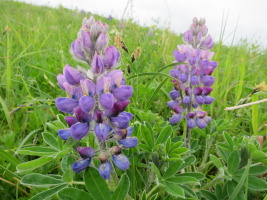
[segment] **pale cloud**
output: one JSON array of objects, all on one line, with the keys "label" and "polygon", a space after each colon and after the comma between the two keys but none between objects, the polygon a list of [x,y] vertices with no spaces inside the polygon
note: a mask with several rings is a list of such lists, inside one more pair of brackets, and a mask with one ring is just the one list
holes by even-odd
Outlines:
[{"label": "pale cloud", "polygon": [[[209,28],[209,32],[218,40],[220,34],[223,15],[228,15],[228,19],[225,34],[225,41],[228,45],[231,42],[236,25],[237,25],[235,40],[237,42],[242,38],[246,38],[251,42],[258,41],[264,48],[267,44],[267,28],[266,24],[267,14],[267,0],[195,0],[131,0],[126,13],[126,17],[132,17],[142,25],[150,25],[155,24],[155,19],[159,20],[158,25],[161,27],[168,27],[176,33],[180,33],[187,29],[190,24],[193,17],[205,17]],[[71,9],[76,8],[107,16],[110,14],[115,17],[120,19],[121,18],[128,1],[126,0],[49,0],[19,0],[39,5],[48,5],[54,7],[60,5]]]}]

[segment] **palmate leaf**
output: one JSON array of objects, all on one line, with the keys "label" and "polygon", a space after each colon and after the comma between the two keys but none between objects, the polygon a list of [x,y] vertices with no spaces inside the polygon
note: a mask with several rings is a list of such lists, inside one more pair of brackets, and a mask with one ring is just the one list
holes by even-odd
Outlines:
[{"label": "palmate leaf", "polygon": [[232,174],[236,171],[239,165],[240,160],[240,156],[238,151],[236,150],[232,152],[229,157],[227,161],[227,167],[228,171]]},{"label": "palmate leaf", "polygon": [[58,140],[55,138],[53,134],[47,132],[43,132],[42,135],[44,141],[51,147],[55,149],[60,150],[59,143],[58,145]]},{"label": "palmate leaf", "polygon": [[181,187],[177,185],[169,183],[162,183],[162,185],[166,192],[173,196],[180,197],[184,197],[185,193],[184,195],[184,189]]},{"label": "palmate leaf", "polygon": [[103,178],[100,175],[97,169],[96,169],[92,167],[88,167],[84,173],[84,179],[86,188],[91,196],[96,200],[110,200],[111,198],[110,192],[107,184]]},{"label": "palmate leaf", "polygon": [[156,145],[161,143],[165,143],[170,136],[171,136],[172,132],[172,127],[168,125],[169,126],[164,127],[161,131],[157,139],[155,145],[156,143]]}]

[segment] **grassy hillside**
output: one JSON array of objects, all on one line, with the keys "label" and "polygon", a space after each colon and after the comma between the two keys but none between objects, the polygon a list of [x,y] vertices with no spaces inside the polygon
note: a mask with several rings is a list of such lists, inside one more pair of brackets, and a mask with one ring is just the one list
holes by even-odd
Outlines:
[{"label": "grassy hillside", "polygon": [[[12,1],[0,1],[0,79],[0,149],[9,149],[11,152],[16,149],[27,135],[32,134],[32,139],[26,142],[36,144],[39,133],[46,129],[45,123],[56,118],[58,112],[55,108],[54,99],[64,95],[62,90],[57,85],[56,77],[67,63],[74,67],[79,64],[72,57],[69,52],[71,42],[75,39],[83,18],[92,14],[65,9],[61,7],[57,8],[40,7]],[[167,67],[162,70],[163,67],[173,62],[173,52],[177,44],[182,44],[182,39],[168,30],[161,30],[151,27],[141,27],[131,21],[124,21],[124,28],[120,27],[118,19],[109,20],[100,16],[94,16],[109,25],[111,44],[114,44],[114,35],[121,35],[129,50],[129,55],[121,49],[122,57],[120,68],[125,71],[128,84],[133,86],[134,92],[129,109],[135,116],[134,121],[164,122],[171,116],[166,104],[169,99],[168,94],[172,87],[171,79],[155,74],[143,74],[149,72],[160,72],[167,74],[172,67]],[[266,133],[265,128],[258,130],[267,118],[267,108],[265,104],[247,108],[234,112],[224,111],[224,107],[237,105],[240,100],[247,97],[253,90],[256,85],[263,81],[267,81],[267,51],[261,50],[256,46],[243,42],[238,45],[230,47],[218,42],[214,47],[215,55],[214,60],[218,61],[219,65],[215,72],[216,83],[212,95],[217,100],[206,109],[214,119],[214,124],[223,123],[224,131],[228,131],[232,134],[249,135]],[[141,56],[132,64],[131,59],[131,54],[137,47],[141,47],[142,51]],[[266,98],[266,93],[261,92],[251,96],[253,100]],[[248,103],[252,99],[247,99]]]}]

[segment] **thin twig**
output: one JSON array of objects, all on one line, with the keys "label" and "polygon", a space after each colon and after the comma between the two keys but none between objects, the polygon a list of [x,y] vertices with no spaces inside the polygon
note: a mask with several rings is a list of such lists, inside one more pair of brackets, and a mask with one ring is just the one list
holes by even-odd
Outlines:
[{"label": "thin twig", "polygon": [[[14,183],[0,177],[0,181],[1,180],[4,182],[9,184],[10,185],[17,187],[15,183],[14,185]],[[18,188],[19,190],[28,196],[30,195],[28,192],[19,187]]]},{"label": "thin twig", "polygon": [[253,105],[258,104],[265,102],[267,102],[267,99],[262,99],[264,100],[261,100],[249,103],[237,106],[229,107],[227,107],[223,110],[233,110],[246,107]]}]

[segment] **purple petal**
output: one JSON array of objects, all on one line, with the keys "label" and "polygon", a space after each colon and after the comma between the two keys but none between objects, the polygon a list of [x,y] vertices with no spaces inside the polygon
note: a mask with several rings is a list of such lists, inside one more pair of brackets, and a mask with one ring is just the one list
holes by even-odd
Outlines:
[{"label": "purple petal", "polygon": [[91,110],[94,106],[94,98],[90,96],[82,96],[79,100],[79,105],[84,112],[90,112]]},{"label": "purple petal", "polygon": [[66,97],[62,97],[60,98],[56,98],[56,101],[55,99],[57,109],[61,111],[62,112],[71,114],[73,113],[73,109],[78,106],[78,101],[74,99],[71,99]]},{"label": "purple petal", "polygon": [[196,118],[196,124],[200,129],[204,129],[207,125],[207,124],[204,119],[198,118]]},{"label": "purple petal", "polygon": [[102,32],[102,34],[101,32],[97,39],[95,45],[96,50],[99,52],[104,51],[108,44],[108,38],[107,34],[106,34]]},{"label": "purple petal", "polygon": [[74,109],[74,113],[78,121],[82,123],[86,123],[90,122],[92,118],[90,114],[88,112],[84,112],[80,107],[78,107]]},{"label": "purple petal", "polygon": [[72,168],[75,173],[77,173],[84,170],[90,165],[91,159],[89,158],[85,159],[82,159],[77,161],[72,164]]},{"label": "purple petal", "polygon": [[195,89],[194,87],[193,93],[196,95],[201,95],[202,91],[202,88],[200,87],[196,87]]},{"label": "purple petal", "polygon": [[89,52],[93,50],[93,45],[92,41],[90,37],[90,33],[91,32],[87,31],[85,32],[84,33],[82,39],[82,41],[83,47],[86,52]]},{"label": "purple petal", "polygon": [[213,85],[214,81],[215,81],[214,77],[210,76],[203,76],[202,79],[202,81],[205,86],[209,86]]},{"label": "purple petal", "polygon": [[200,105],[204,104],[204,98],[203,97],[199,95],[195,95],[195,99],[196,103]]},{"label": "purple petal", "polygon": [[108,135],[109,129],[110,131],[110,126],[106,125],[108,124],[102,123],[97,124],[99,123],[97,123],[94,128],[94,131],[98,139],[98,140],[103,141],[105,141]]},{"label": "purple petal", "polygon": [[203,96],[204,100],[204,103],[207,104],[211,104],[214,100],[214,98],[209,96]]},{"label": "purple petal", "polygon": [[175,50],[173,54],[176,60],[176,61],[180,62],[184,62],[186,60],[186,56],[178,51],[179,50]]},{"label": "purple petal", "polygon": [[120,169],[124,171],[128,169],[130,165],[130,163],[128,159],[125,155],[121,154],[117,154],[119,155],[113,155],[112,158],[115,165]]},{"label": "purple petal", "polygon": [[65,119],[66,122],[69,126],[70,127],[76,123],[78,122],[77,118],[72,116],[66,116]]},{"label": "purple petal", "polygon": [[185,95],[183,98],[183,100],[182,100],[184,104],[188,104],[192,101],[191,100],[190,96]]},{"label": "purple petal", "polygon": [[195,121],[196,120],[192,118],[188,118],[187,121],[187,127],[190,129],[194,128],[196,124]]},{"label": "purple petal", "polygon": [[180,97],[180,92],[176,90],[172,90],[169,94],[172,99],[174,100],[179,97]]},{"label": "purple petal", "polygon": [[103,93],[105,94],[101,94],[100,98],[99,101],[100,99],[100,104],[102,105],[104,109],[111,109],[114,105],[114,96],[110,93]]},{"label": "purple petal", "polygon": [[209,95],[213,89],[214,88],[208,87],[203,87],[202,94],[203,95]]},{"label": "purple petal", "polygon": [[66,140],[70,137],[71,137],[71,134],[70,129],[62,129],[58,130],[58,135],[59,135],[61,139]]},{"label": "purple petal", "polygon": [[102,73],[103,73],[104,69],[104,65],[102,60],[99,55],[95,52],[92,62],[92,69],[94,73],[99,73],[97,74]]},{"label": "purple petal", "polygon": [[63,83],[66,82],[65,76],[63,74],[59,74],[57,77],[57,80],[60,87],[64,90],[65,90]]},{"label": "purple petal", "polygon": [[117,116],[126,109],[126,108],[130,102],[131,101],[127,100],[125,101],[115,102],[113,108],[109,110],[106,111],[106,115],[109,117],[113,117]]},{"label": "purple petal", "polygon": [[126,86],[124,85],[118,88],[113,89],[112,92],[112,93],[116,99],[117,98],[120,101],[124,101],[129,99],[132,95],[132,86]]},{"label": "purple petal", "polygon": [[88,79],[83,79],[85,80],[81,80],[80,82],[82,89],[84,93],[85,94],[89,96],[93,96],[95,95],[96,87],[95,83]]},{"label": "purple petal", "polygon": [[190,80],[191,84],[194,85],[198,85],[199,83],[199,77],[197,76],[192,76]]},{"label": "purple petal", "polygon": [[71,54],[77,59],[83,61],[87,60],[86,59],[85,55],[82,49],[82,39],[80,38],[76,39],[71,45]]},{"label": "purple petal", "polygon": [[108,180],[110,179],[110,176],[112,168],[111,163],[108,161],[105,162],[100,164],[98,170],[100,174],[103,179]]},{"label": "purple petal", "polygon": [[136,146],[137,146],[138,142],[138,139],[135,137],[125,137],[127,138],[118,141],[118,143],[122,145],[123,147],[128,148],[132,148]]},{"label": "purple petal", "polygon": [[91,147],[78,147],[77,150],[81,157],[84,158],[89,158],[94,157],[95,153],[95,150]]},{"label": "purple petal", "polygon": [[109,47],[107,47],[103,58],[102,61],[103,59],[104,66],[105,68],[110,69],[115,66],[118,62],[120,58],[120,52],[115,48],[117,47],[111,46]]},{"label": "purple petal", "polygon": [[178,77],[179,80],[183,83],[187,82],[188,78],[188,75],[186,74],[180,74]]},{"label": "purple petal", "polygon": [[120,86],[122,83],[123,76],[123,72],[120,70],[113,70],[113,71],[107,74],[107,76],[111,78],[111,82],[110,86],[111,88],[115,88],[120,87]]},{"label": "purple petal", "polygon": [[72,85],[75,85],[80,83],[80,80],[84,79],[84,77],[81,72],[76,69],[72,68],[71,66],[67,64],[64,68],[63,71],[63,73],[67,82]]},{"label": "purple petal", "polygon": [[111,79],[110,77],[104,77],[100,78],[97,82],[96,88],[96,92],[99,94],[103,94],[104,93],[109,92],[109,90]]},{"label": "purple petal", "polygon": [[180,122],[182,118],[182,115],[180,114],[174,114],[169,120],[170,123],[172,124],[176,124]]},{"label": "purple petal", "polygon": [[78,123],[80,122],[77,123],[72,126],[71,126],[70,130],[73,138],[76,140],[80,140],[85,136],[86,136],[89,130],[89,126],[88,123]]},{"label": "purple petal", "polygon": [[94,119],[96,123],[102,123],[103,121],[104,114],[103,113],[101,110],[95,110],[94,115]]}]

